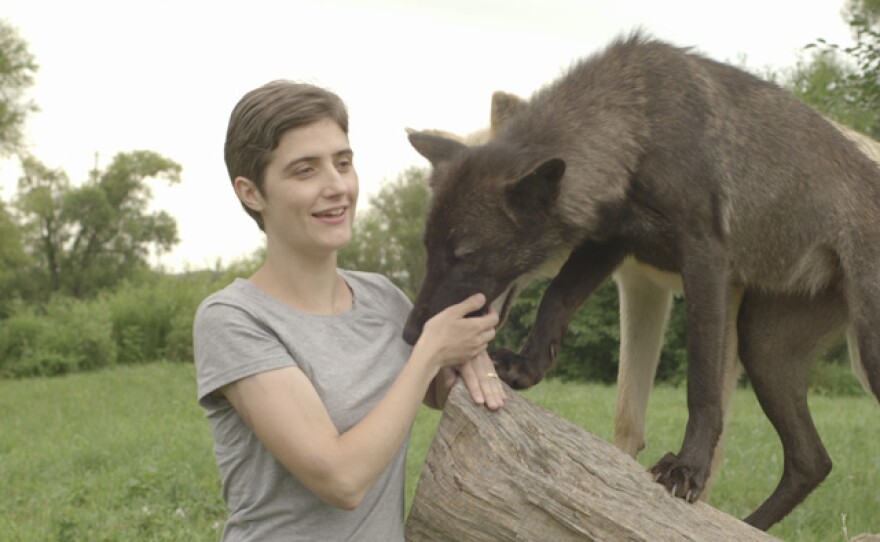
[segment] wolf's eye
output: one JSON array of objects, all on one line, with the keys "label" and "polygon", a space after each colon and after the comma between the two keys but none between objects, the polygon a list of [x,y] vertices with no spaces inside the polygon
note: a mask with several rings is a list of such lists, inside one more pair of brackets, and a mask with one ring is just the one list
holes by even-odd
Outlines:
[{"label": "wolf's eye", "polygon": [[476,251],[470,247],[459,247],[453,251],[453,255],[454,259],[460,261],[465,259]]}]

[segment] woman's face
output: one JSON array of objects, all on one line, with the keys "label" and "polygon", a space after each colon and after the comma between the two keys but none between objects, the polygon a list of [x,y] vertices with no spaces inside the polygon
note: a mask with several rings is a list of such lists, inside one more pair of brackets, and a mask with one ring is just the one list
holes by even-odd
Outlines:
[{"label": "woman's face", "polygon": [[284,132],[277,148],[273,152],[265,172],[264,195],[257,195],[269,246],[282,244],[285,251],[290,250],[306,255],[325,255],[341,248],[350,240],[358,194],[358,179],[353,163],[353,155],[347,136],[334,121],[327,119]]}]

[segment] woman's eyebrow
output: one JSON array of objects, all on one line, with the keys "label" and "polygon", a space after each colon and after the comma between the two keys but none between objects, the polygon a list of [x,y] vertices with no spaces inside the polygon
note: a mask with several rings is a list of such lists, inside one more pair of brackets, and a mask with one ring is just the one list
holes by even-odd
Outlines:
[{"label": "woman's eyebrow", "polygon": [[[320,159],[320,155],[303,155],[305,156],[296,157],[290,160],[282,169],[282,171],[287,171],[297,164],[303,162],[308,162]],[[353,156],[353,150],[350,148],[344,148],[333,153],[332,155],[335,159],[340,156]]]}]

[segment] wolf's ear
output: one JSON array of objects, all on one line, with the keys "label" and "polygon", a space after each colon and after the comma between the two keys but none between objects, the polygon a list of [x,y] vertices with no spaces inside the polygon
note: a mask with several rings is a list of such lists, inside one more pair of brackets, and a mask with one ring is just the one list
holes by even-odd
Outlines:
[{"label": "wolf's ear", "polygon": [[408,130],[408,138],[413,147],[417,151],[434,165],[451,160],[460,153],[466,151],[466,146],[457,140],[432,133],[428,131],[416,131]]},{"label": "wolf's ear", "polygon": [[495,91],[492,96],[490,123],[490,135],[494,137],[503,122],[511,117],[523,108],[526,104],[525,100],[516,95],[502,91]]},{"label": "wolf's ear", "polygon": [[559,196],[561,181],[565,173],[566,165],[562,159],[554,158],[541,163],[534,171],[512,183],[505,190],[505,208],[512,213],[512,218],[517,222],[516,216],[528,215],[532,213],[544,212],[549,209]]}]

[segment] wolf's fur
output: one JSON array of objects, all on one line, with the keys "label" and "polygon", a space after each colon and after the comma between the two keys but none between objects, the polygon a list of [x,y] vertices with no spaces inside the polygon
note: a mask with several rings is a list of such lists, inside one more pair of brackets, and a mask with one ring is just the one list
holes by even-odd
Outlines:
[{"label": "wolf's fur", "polygon": [[[446,138],[413,133],[411,143],[432,161],[434,197],[426,226],[428,271],[407,328],[407,338],[415,339],[426,317],[477,290],[499,299],[554,256],[571,253],[545,294],[535,326],[521,354],[506,352],[498,357],[500,371],[515,387],[535,384],[552,363],[571,314],[609,274],[626,261],[681,275],[688,313],[688,399],[690,417],[680,454],[669,454],[651,470],[675,494],[692,499],[702,492],[722,425],[723,360],[735,357],[734,335],[738,330],[740,355],[764,409],[779,432],[785,451],[785,470],[776,492],[747,520],[764,529],[781,519],[826,476],[831,464],[812,423],[806,403],[806,365],[819,341],[849,324],[854,364],[866,387],[880,399],[880,284],[880,170],[828,122],[781,90],[733,68],[636,35],[575,66],[569,74],[536,94],[487,145],[471,149]],[[662,322],[669,303],[660,294],[656,312]]]}]

